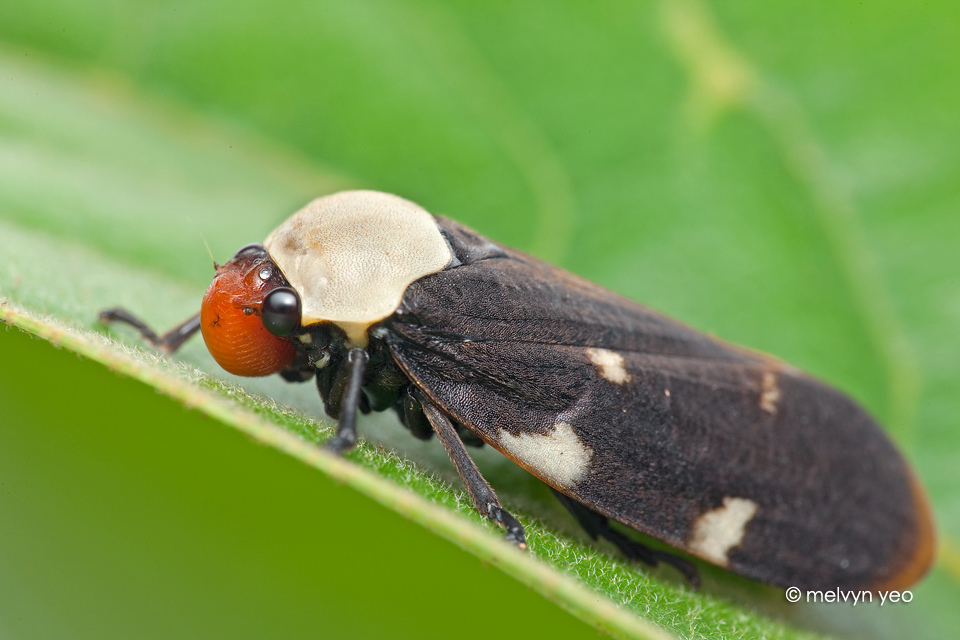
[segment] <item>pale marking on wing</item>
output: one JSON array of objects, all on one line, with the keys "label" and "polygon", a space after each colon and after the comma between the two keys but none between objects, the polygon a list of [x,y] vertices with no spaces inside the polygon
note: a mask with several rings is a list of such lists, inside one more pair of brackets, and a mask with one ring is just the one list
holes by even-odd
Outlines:
[{"label": "pale marking on wing", "polygon": [[746,498],[732,497],[724,497],[723,506],[702,514],[694,525],[689,544],[689,548],[698,555],[721,566],[726,566],[728,562],[728,552],[742,542],[746,526],[756,513],[758,507],[756,503]]},{"label": "pale marking on wing", "polygon": [[616,384],[623,384],[630,381],[631,377],[627,371],[624,358],[621,354],[609,350],[597,348],[587,348],[586,352],[589,359],[599,370],[602,377],[607,380]]},{"label": "pale marking on wing", "polygon": [[551,432],[544,434],[521,433],[515,436],[504,430],[500,431],[499,444],[509,455],[538,475],[560,487],[569,488],[573,486],[587,475],[593,454],[592,449],[583,443],[573,430],[570,424],[561,420],[557,422]]},{"label": "pale marking on wing", "polygon": [[759,404],[761,409],[771,414],[776,414],[778,402],[781,398],[781,391],[778,385],[777,375],[773,372],[764,372],[762,379],[762,391]]}]

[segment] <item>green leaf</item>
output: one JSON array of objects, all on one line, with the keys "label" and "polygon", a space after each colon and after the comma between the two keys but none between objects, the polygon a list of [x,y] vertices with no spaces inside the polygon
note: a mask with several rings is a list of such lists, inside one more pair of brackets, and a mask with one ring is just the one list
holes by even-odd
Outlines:
[{"label": "green leaf", "polygon": [[[960,593],[960,565],[953,541],[960,535],[957,416],[956,239],[957,96],[945,82],[959,59],[945,19],[892,7],[738,4],[715,15],[702,3],[674,0],[651,6],[609,5],[603,12],[535,3],[513,5],[362,2],[339,5],[287,2],[270,10],[214,3],[0,7],[0,166],[0,232],[7,256],[0,267],[3,318],[149,384],[369,495],[504,570],[599,628],[622,637],[803,637],[784,618],[807,628],[854,636],[939,638],[960,622],[952,603]],[[471,511],[439,446],[412,442],[388,415],[360,425],[373,441],[344,462],[322,455],[314,445],[325,431],[315,391],[273,380],[239,380],[220,372],[198,342],[172,360],[158,358],[122,329],[105,334],[94,322],[98,309],[122,303],[164,329],[193,312],[212,271],[201,235],[221,262],[242,244],[259,239],[309,198],[355,185],[397,192],[499,240],[517,245],[722,337],[774,353],[849,390],[884,420],[915,462],[933,497],[944,542],[943,561],[906,606],[786,605],[781,593],[708,568],[705,593],[692,593],[667,570],[647,573],[588,543],[534,482],[490,451],[478,457],[486,475],[531,531],[531,554],[518,554]],[[459,573],[440,569],[423,583],[406,576],[399,590],[422,594],[425,608],[438,584],[457,584]],[[22,436],[43,414],[38,408],[4,425],[4,434]],[[79,620],[77,600],[64,595],[51,605],[64,620]],[[28,635],[10,613],[0,617],[0,631]],[[11,391],[3,406],[34,406]],[[468,612],[485,599],[482,592],[461,604]],[[122,536],[104,536],[115,545],[134,544]],[[245,610],[243,620],[270,619]],[[11,386],[16,367],[4,361]],[[253,549],[240,562],[257,562]]]}]

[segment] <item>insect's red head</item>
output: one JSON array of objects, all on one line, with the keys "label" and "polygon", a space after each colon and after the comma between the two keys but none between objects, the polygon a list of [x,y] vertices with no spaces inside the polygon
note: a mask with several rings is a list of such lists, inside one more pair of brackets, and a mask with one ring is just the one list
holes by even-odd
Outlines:
[{"label": "insect's red head", "polygon": [[294,343],[286,337],[300,325],[300,301],[262,245],[248,245],[240,250],[229,262],[218,268],[214,279],[204,296],[201,308],[201,331],[207,347],[214,359],[228,372],[242,376],[264,376],[279,372],[293,364],[297,354]]}]

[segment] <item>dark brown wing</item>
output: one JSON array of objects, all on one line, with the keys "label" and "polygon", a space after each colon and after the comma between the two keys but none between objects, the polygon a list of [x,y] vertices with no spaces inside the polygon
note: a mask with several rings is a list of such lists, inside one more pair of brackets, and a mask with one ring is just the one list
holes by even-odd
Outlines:
[{"label": "dark brown wing", "polygon": [[462,264],[411,284],[397,313],[388,323],[390,347],[399,365],[437,405],[484,440],[557,489],[613,519],[736,572],[768,583],[815,588],[873,588],[905,586],[921,576],[932,559],[932,527],[926,501],[902,458],[873,420],[845,395],[766,356],[727,345],[531,257],[494,245],[450,221],[441,221]]}]

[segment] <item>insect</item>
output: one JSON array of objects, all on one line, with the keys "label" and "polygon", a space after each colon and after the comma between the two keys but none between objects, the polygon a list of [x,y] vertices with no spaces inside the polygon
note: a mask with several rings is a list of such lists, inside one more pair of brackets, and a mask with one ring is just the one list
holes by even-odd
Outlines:
[{"label": "insect", "polygon": [[726,344],[533,257],[491,241],[452,220],[435,216],[399,196],[358,190],[319,198],[281,224],[263,243],[245,246],[217,270],[198,314],[161,336],[123,308],[103,311],[102,320],[132,324],[152,343],[172,353],[199,329],[213,357],[227,371],[247,377],[278,373],[290,382],[315,379],[327,413],[340,421],[328,448],[339,453],[356,446],[356,414],[393,409],[413,435],[424,440],[436,435],[453,461],[478,512],[505,528],[507,539],[524,548],[525,529],[502,506],[464,446],[489,444],[549,485],[590,536],[606,538],[630,558],[650,564],[668,563],[697,585],[697,566],[679,555],[650,548],[610,525],[613,520],[708,562],[762,582],[785,586],[874,590],[904,588],[922,577],[932,563],[935,545],[932,518],[925,494],[906,462],[870,416],[844,394],[771,357]]}]

